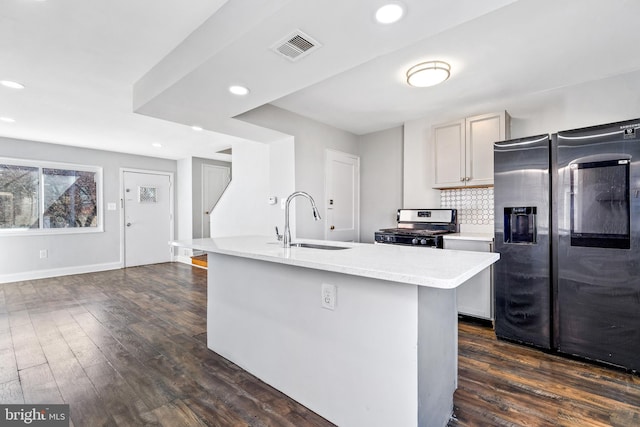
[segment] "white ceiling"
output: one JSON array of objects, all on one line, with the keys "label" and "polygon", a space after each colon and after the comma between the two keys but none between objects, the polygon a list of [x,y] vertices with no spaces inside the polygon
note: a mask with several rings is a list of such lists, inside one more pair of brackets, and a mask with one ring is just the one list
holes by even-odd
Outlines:
[{"label": "white ceiling", "polygon": [[[192,0],[185,2],[174,0],[0,0],[0,80],[15,80],[27,85],[21,92],[0,87],[0,115],[15,118],[16,123],[0,123],[0,135],[18,138],[173,158],[190,156],[213,157],[216,151],[229,147],[235,136],[268,141],[280,136],[232,118],[268,103],[360,135],[399,125],[405,121],[451,110],[455,116],[480,112],[488,99],[507,99],[640,70],[640,57],[633,50],[640,37],[640,26],[633,21],[640,15],[639,0],[451,0],[447,1],[401,0],[408,12],[398,24],[379,25],[372,16],[383,0]],[[419,90],[405,85],[403,73],[409,66],[427,59],[447,60],[452,66],[451,79],[439,86]],[[323,44],[320,49],[293,63],[269,50],[273,43],[298,28]],[[241,99],[227,93],[229,84],[245,84],[252,92]],[[193,123],[207,129],[201,133],[190,130]],[[156,141],[164,146],[158,150],[150,145]]]},{"label": "white ceiling", "polygon": [[[208,132],[195,133],[190,127],[132,113],[132,85],[225,2],[221,0],[188,0],[188,8],[182,0],[0,0],[0,80],[15,80],[27,87],[18,91],[0,86],[0,116],[15,118],[15,123],[0,122],[0,136],[111,150],[170,158],[183,158],[187,152],[197,156],[205,156],[230,145],[229,137]],[[159,149],[153,147],[154,142],[164,146]]]}]

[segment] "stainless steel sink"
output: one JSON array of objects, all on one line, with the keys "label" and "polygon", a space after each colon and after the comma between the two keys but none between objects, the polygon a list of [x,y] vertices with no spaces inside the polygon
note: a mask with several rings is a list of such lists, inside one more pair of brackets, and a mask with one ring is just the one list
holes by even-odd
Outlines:
[{"label": "stainless steel sink", "polygon": [[305,243],[291,243],[291,247],[311,248],[312,249],[333,250],[339,250],[350,249],[349,247],[335,246],[317,244]]}]

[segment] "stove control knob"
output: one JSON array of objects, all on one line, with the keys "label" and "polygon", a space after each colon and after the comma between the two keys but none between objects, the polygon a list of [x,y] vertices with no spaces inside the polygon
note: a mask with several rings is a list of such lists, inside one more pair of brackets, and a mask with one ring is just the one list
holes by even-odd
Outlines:
[{"label": "stove control knob", "polygon": [[417,245],[419,242],[417,238],[413,238],[411,242],[413,245]]},{"label": "stove control knob", "polygon": [[420,243],[421,245],[425,245],[427,244],[427,240],[425,239],[421,239]]}]

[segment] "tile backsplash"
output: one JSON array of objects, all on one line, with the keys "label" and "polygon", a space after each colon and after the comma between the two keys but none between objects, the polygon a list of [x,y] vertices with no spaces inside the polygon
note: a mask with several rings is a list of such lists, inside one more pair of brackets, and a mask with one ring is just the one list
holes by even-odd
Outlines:
[{"label": "tile backsplash", "polygon": [[494,195],[492,186],[484,188],[474,188],[452,189],[441,190],[440,195],[440,208],[458,209],[458,222],[461,226],[468,225],[475,225],[492,226],[494,223]]}]

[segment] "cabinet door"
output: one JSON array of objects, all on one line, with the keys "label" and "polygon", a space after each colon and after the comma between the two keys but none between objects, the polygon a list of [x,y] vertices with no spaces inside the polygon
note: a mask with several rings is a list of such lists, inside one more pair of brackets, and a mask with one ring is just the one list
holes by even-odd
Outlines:
[{"label": "cabinet door", "polygon": [[[474,276],[466,282],[456,288],[457,308],[459,314],[490,320],[494,319],[493,301],[492,267],[489,267]],[[480,241],[445,239],[444,244],[444,249],[464,250],[471,251],[488,252],[492,252],[492,242]]]},{"label": "cabinet door", "polygon": [[494,142],[506,140],[507,118],[506,114],[503,110],[502,112],[489,114],[468,118],[466,120],[466,138],[465,181],[466,185],[492,185],[494,180],[493,177],[494,170],[493,147]]},{"label": "cabinet door", "polygon": [[457,187],[464,185],[465,167],[464,156],[465,158],[465,121],[462,120],[440,125],[433,126],[434,163],[435,177],[435,187],[441,188],[452,187]]}]

